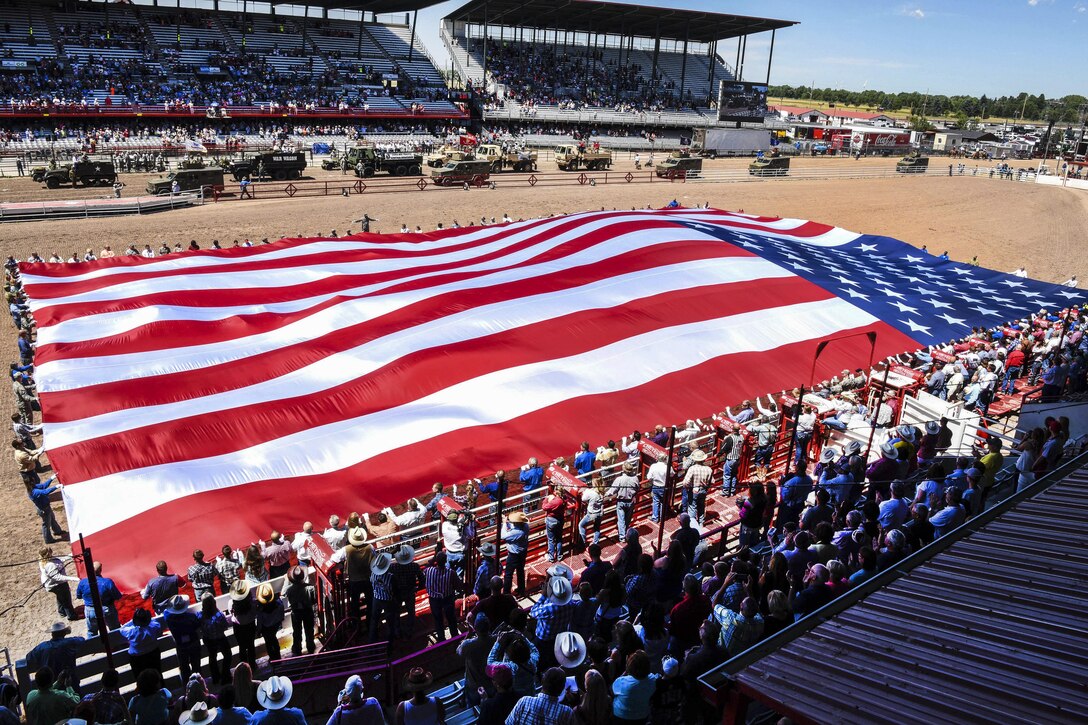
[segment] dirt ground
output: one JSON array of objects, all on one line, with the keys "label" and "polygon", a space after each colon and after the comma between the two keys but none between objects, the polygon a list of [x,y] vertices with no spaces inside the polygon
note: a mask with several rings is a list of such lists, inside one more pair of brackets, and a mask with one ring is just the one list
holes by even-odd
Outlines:
[{"label": "dirt ground", "polygon": [[[817,181],[777,180],[755,183],[709,183],[573,186],[527,189],[459,190],[343,197],[229,201],[155,215],[24,223],[0,225],[0,254],[25,258],[33,250],[47,257],[54,251],[62,255],[110,244],[115,250],[136,244],[198,240],[204,247],[215,237],[226,246],[234,239],[292,236],[359,229],[351,223],[365,212],[378,219],[371,231],[394,232],[404,223],[432,231],[437,224],[510,214],[514,218],[605,208],[662,206],[673,198],[688,206],[709,202],[712,207],[821,221],[856,231],[892,236],[937,253],[948,250],[954,259],[966,260],[977,254],[983,266],[1009,271],[1024,264],[1032,277],[1060,283],[1073,274],[1088,280],[1088,241],[1083,237],[1088,195],[1079,191],[979,178],[930,176]],[[0,489],[7,504],[0,513],[0,640],[15,659],[40,640],[55,616],[52,597],[39,589],[22,607],[17,607],[38,584],[38,572],[32,562],[41,543],[38,521],[9,456],[0,465]],[[0,179],[0,200],[63,199],[103,194],[103,189],[47,191],[28,179]],[[894,164],[894,159],[864,160],[799,159],[798,167],[814,164]],[[748,160],[713,161],[710,167],[741,168]],[[13,333],[5,337],[9,359],[16,359]],[[128,186],[144,185],[131,174]]]}]

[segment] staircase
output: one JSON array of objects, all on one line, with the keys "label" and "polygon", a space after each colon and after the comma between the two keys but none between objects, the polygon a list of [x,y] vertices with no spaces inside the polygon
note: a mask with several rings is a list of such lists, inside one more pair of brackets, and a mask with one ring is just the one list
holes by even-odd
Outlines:
[{"label": "staircase", "polygon": [[223,39],[225,46],[236,54],[241,53],[241,48],[234,39],[228,28],[223,22],[219,14],[214,14],[212,18],[214,24]]}]

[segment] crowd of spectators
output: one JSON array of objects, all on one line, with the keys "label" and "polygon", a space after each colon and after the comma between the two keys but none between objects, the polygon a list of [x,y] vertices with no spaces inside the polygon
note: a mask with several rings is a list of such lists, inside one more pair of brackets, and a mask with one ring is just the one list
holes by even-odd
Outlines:
[{"label": "crowd of spectators", "polygon": [[[546,479],[544,467],[534,456],[508,479],[505,472],[452,489],[436,483],[429,499],[412,499],[405,510],[331,516],[324,531],[306,521],[294,535],[272,531],[269,538],[241,548],[225,544],[214,558],[198,549],[175,573],[162,561],[138,597],[147,603],[119,630],[129,643],[138,694],[127,703],[116,695],[116,675],[105,676],[99,692],[81,692],[74,665],[82,641],[61,621],[27,658],[38,688],[27,703],[30,725],[47,725],[98,707],[126,707],[154,725],[174,716],[241,722],[271,718],[251,711],[279,709],[290,700],[291,681],[273,677],[254,687],[258,636],[272,660],[280,656],[278,631],[291,612],[293,655],[314,650],[314,600],[308,540],[322,537],[347,578],[350,612],[360,617],[372,641],[409,642],[418,635],[415,601],[425,591],[436,641],[467,632],[457,649],[464,662],[466,700],[481,709],[480,723],[672,723],[712,721],[714,714],[698,694],[698,676],[865,582],[981,512],[1005,465],[1007,452],[999,436],[981,431],[972,452],[949,457],[952,433],[945,419],[913,425],[900,422],[896,395],[866,397],[872,383],[861,370],[841,372],[801,398],[797,390],[727,408],[705,421],[692,420],[674,432],[680,459],[675,483],[683,493],[678,527],[660,548],[632,525],[634,499],[642,490],[655,500],[653,522],[661,519],[668,461],[662,455],[641,480],[636,474],[641,438],[665,445],[671,433],[661,425],[553,461],[588,484],[577,491],[586,511],[572,544],[586,556],[580,575],[561,562],[563,521],[579,508],[571,491]],[[1015,393],[1017,380],[1042,384],[1043,400],[1087,390],[1088,317],[1071,311],[1064,316],[1039,314],[892,360],[922,371],[925,390],[941,398],[962,396],[968,407],[983,413],[996,398]],[[62,534],[47,498],[61,484],[40,479],[42,449],[35,444],[34,329],[14,258],[5,263],[5,292],[19,341],[19,362],[12,364],[14,455],[48,544]],[[1022,489],[1058,464],[1071,438],[1069,419],[1060,416],[1025,434],[1014,446],[1016,486]],[[732,498],[739,490],[740,549],[716,559],[700,536],[708,495]],[[409,698],[396,705],[395,722],[441,722],[441,702],[430,694],[430,673],[412,669],[399,690]],[[91,612],[88,581],[67,575],[68,561],[41,549],[42,584],[55,596],[59,615],[74,620],[70,583]],[[544,529],[550,566],[537,591],[527,591],[524,571],[534,525]],[[185,689],[177,693],[163,691],[158,636],[165,628],[174,638]],[[88,635],[118,625],[115,603],[123,596],[95,563],[106,622],[87,620]],[[840,444],[838,434],[863,427],[879,430],[880,455],[868,464],[856,439]],[[797,454],[781,474],[771,471],[770,454],[795,425]],[[433,535],[415,527],[438,521],[436,554],[420,567],[413,546]],[[361,685],[349,679],[335,718],[367,704]],[[603,502],[615,502],[616,539],[601,541]],[[122,253],[147,257],[186,252],[164,243],[157,253],[149,244]],[[716,425],[727,430],[716,450],[699,446],[706,430]],[[737,481],[739,457],[752,456],[755,473],[746,481]],[[66,260],[76,264],[116,254],[108,247]],[[479,534],[492,525],[501,527],[502,550]],[[485,495],[492,504],[479,522],[468,512]],[[229,629],[240,646],[237,666],[224,642]],[[464,618],[453,610],[458,597],[469,597]],[[511,507],[514,486],[531,495]],[[230,597],[224,612],[213,597],[217,590]],[[605,558],[601,544],[618,543],[616,555]],[[199,613],[182,590],[188,585],[199,601]],[[467,554],[475,551],[476,569],[466,572]],[[373,700],[372,722],[382,722],[379,704]],[[500,520],[496,503],[508,501]]]}]

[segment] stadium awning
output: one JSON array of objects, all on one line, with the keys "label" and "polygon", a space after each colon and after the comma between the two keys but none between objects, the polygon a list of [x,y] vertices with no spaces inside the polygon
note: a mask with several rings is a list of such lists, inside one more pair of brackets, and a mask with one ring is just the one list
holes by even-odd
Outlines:
[{"label": "stadium awning", "polygon": [[809,383],[816,346],[834,339],[819,359],[816,380],[866,364],[871,349],[863,333],[874,333],[878,358],[954,339],[1043,308],[1057,310],[1084,299],[1085,292],[940,259],[894,239],[861,235],[819,223],[705,209],[602,211],[421,234],[364,234],[334,239],[284,239],[272,244],[147,258],[127,256],[75,264],[20,264],[38,333],[35,373],[49,460],[61,479],[71,532],[84,534],[124,589],[141,585],[158,558],[183,563],[195,547],[213,551],[350,510],[375,511],[427,492],[434,481],[463,481],[498,469],[515,470],[529,457],[570,456],[582,440],[598,443],[632,430],[708,416],[741,399]]},{"label": "stadium awning", "polygon": [[474,23],[592,33],[683,40],[706,43],[779,29],[798,24],[793,21],[700,11],[589,0],[568,0],[528,2],[521,0],[473,0],[446,16],[450,20]]}]

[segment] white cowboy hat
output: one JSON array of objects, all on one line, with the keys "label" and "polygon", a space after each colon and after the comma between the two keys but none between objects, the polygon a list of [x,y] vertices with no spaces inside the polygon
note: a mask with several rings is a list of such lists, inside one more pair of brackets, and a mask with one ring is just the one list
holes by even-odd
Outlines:
[{"label": "white cowboy hat", "polygon": [[196,702],[190,709],[182,713],[179,717],[179,725],[185,725],[209,722],[217,717],[218,708],[209,708],[206,702]]},{"label": "white cowboy hat", "polygon": [[909,442],[913,442],[915,440],[916,434],[914,427],[910,425],[905,424],[897,427],[896,430],[897,434],[903,439]]},{"label": "white cowboy hat", "polygon": [[412,562],[415,557],[415,552],[414,548],[404,543],[397,551],[395,555],[395,559],[397,563],[406,565]]},{"label": "white cowboy hat", "polygon": [[696,463],[700,463],[706,460],[707,455],[702,449],[698,449],[692,452],[690,457],[692,462]]},{"label": "white cowboy hat", "polygon": [[573,590],[571,582],[565,578],[560,576],[550,577],[548,581],[546,589],[548,597],[557,604],[562,605],[569,603],[573,596]]},{"label": "white cowboy hat", "polygon": [[930,421],[926,423],[925,428],[926,432],[931,435],[935,435],[939,433],[941,428],[939,423],[936,421]]},{"label": "white cowboy hat", "polygon": [[881,451],[883,456],[892,460],[898,460],[899,456],[899,450],[893,445],[887,442],[881,445]]},{"label": "white cowboy hat", "polygon": [[165,611],[179,614],[187,611],[189,606],[190,601],[187,595],[180,594],[174,596],[169,600],[169,604]]},{"label": "white cowboy hat", "polygon": [[386,552],[381,552],[374,557],[371,566],[372,573],[379,575],[381,575],[388,571],[392,564],[393,560],[392,556]]},{"label": "white cowboy hat", "polygon": [[858,441],[850,441],[845,445],[844,451],[846,455],[854,455],[860,452],[862,448],[862,444]]},{"label": "white cowboy hat", "polygon": [[547,577],[563,577],[568,581],[572,582],[574,577],[574,572],[568,565],[561,563],[557,563],[547,569]]},{"label": "white cowboy hat", "polygon": [[367,542],[367,532],[365,528],[361,527],[354,527],[349,532],[347,537],[348,543],[354,546],[361,546]]},{"label": "white cowboy hat", "polygon": [[560,632],[555,638],[554,653],[557,662],[562,668],[572,669],[577,667],[583,663],[587,654],[586,644],[583,637],[578,632]]},{"label": "white cowboy hat", "polygon": [[240,601],[245,599],[249,596],[251,587],[249,582],[244,579],[238,579],[230,586],[230,598],[234,601]]},{"label": "white cowboy hat", "polygon": [[257,698],[260,705],[268,710],[275,710],[285,708],[290,701],[293,691],[293,684],[288,677],[272,676],[257,687]]}]

